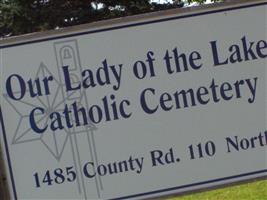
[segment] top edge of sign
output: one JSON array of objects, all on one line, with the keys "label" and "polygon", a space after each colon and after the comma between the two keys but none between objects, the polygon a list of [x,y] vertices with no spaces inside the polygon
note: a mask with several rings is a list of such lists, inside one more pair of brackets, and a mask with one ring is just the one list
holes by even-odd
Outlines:
[{"label": "top edge of sign", "polygon": [[237,0],[227,1],[223,2],[203,5],[193,7],[177,8],[166,10],[159,11],[136,15],[123,17],[100,21],[79,25],[68,27],[61,28],[56,30],[50,30],[42,32],[38,32],[5,38],[0,38],[0,49],[29,44],[43,42],[51,40],[66,38],[95,33],[114,30],[124,28],[154,23],[159,23],[165,21],[197,16],[202,15],[212,14],[213,13],[239,9],[267,4],[267,0]]}]

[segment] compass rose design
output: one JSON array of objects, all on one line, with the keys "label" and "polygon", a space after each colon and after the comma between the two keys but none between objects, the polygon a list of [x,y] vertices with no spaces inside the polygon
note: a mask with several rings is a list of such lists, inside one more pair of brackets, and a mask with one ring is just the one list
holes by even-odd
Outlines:
[{"label": "compass rose design", "polygon": [[[71,134],[75,134],[71,130],[64,128],[60,133],[57,131],[45,131],[44,133],[40,134],[33,132],[30,126],[29,119],[29,115],[32,109],[37,107],[41,107],[45,109],[45,113],[43,114],[36,115],[36,124],[40,127],[44,127],[48,125],[49,117],[52,112],[57,111],[58,113],[62,112],[65,105],[61,90],[63,86],[58,80],[54,78],[53,84],[51,88],[51,94],[44,96],[39,96],[35,98],[30,98],[25,95],[24,99],[19,101],[15,101],[9,98],[7,94],[3,95],[6,100],[12,107],[19,116],[19,121],[16,127],[16,131],[12,140],[12,144],[18,144],[36,141],[41,141],[42,143],[49,151],[53,156],[53,157],[59,161],[62,156],[65,147],[69,137]],[[53,75],[49,70],[44,63],[41,63],[37,71],[36,76],[41,79]],[[82,128],[86,131],[85,128],[92,130],[96,129],[91,122],[87,126]],[[70,99],[73,95],[77,96],[74,91],[66,96]],[[81,106],[84,95],[82,95],[78,101]],[[78,133],[83,131],[79,130]],[[74,132],[77,133],[77,131]]]}]

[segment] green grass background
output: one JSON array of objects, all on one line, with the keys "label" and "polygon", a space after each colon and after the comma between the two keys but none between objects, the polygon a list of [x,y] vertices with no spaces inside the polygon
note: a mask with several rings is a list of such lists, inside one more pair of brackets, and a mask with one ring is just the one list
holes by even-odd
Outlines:
[{"label": "green grass background", "polygon": [[240,185],[237,186],[227,187],[223,189],[218,189],[206,192],[203,192],[191,195],[187,195],[179,197],[173,198],[169,198],[166,200],[267,200],[267,180],[261,180],[263,181],[259,181]]}]

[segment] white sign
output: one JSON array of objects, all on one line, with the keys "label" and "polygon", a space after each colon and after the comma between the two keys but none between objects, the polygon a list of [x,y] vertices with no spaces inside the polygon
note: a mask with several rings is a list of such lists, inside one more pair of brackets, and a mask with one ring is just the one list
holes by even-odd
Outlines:
[{"label": "white sign", "polygon": [[266,1],[251,3],[218,7],[179,14],[172,14],[121,23],[113,25],[44,37],[37,37],[27,40],[7,41],[1,42],[1,143],[4,153],[12,199],[139,199],[202,189],[265,176],[267,175],[267,157],[266,96],[267,38]]}]

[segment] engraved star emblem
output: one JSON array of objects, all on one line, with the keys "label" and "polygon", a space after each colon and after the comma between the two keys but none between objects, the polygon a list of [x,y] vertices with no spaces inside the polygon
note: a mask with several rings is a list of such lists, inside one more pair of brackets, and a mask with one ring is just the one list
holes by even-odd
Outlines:
[{"label": "engraved star emblem", "polygon": [[[53,112],[57,112],[61,114],[62,121],[64,120],[64,116],[62,113],[65,106],[65,100],[63,96],[64,84],[61,83],[56,79],[45,65],[44,63],[41,63],[38,69],[35,77],[41,80],[49,76],[53,76],[53,81],[49,83],[50,94],[48,95],[38,96],[34,98],[30,97],[28,89],[26,92],[26,94],[23,99],[19,101],[15,101],[9,98],[7,94],[3,94],[4,98],[12,107],[19,117],[19,119],[12,142],[13,145],[18,144],[39,141],[44,145],[53,156],[53,157],[59,161],[62,156],[65,147],[67,142],[70,135],[79,133],[86,132],[95,128],[90,122],[86,127],[82,126],[77,128],[67,129],[67,127],[62,130],[53,131],[49,128],[51,119],[50,118],[50,114]],[[41,134],[35,133],[30,126],[29,117],[31,111],[37,107],[41,107],[46,110],[44,114],[36,114],[35,117],[36,124],[40,127],[44,127],[48,126],[47,131]],[[85,105],[87,106],[85,92],[79,94],[78,105]],[[77,97],[76,93],[81,91],[75,91],[67,94],[67,99],[71,99],[73,96]]]}]

